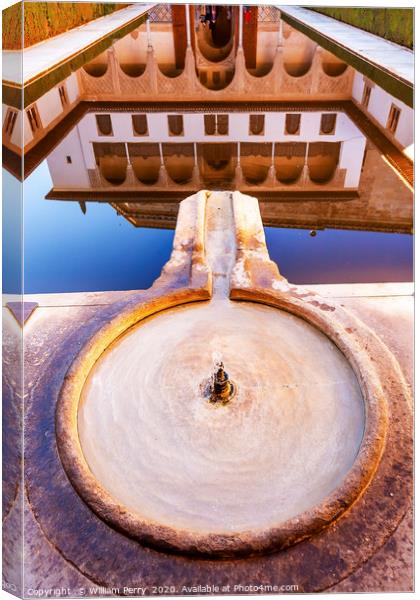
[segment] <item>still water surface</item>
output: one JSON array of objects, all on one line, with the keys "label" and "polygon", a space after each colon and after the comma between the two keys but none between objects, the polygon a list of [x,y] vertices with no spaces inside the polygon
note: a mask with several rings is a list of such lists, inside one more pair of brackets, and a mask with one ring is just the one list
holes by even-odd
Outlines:
[{"label": "still water surface", "polygon": [[[87,203],[87,213],[83,214],[77,202],[48,201],[44,198],[52,186],[46,160],[24,182],[24,290],[26,294],[83,291],[143,289],[150,286],[159,274],[171,251],[174,231],[161,229],[137,228],[116,213],[109,204]],[[412,235],[331,229],[317,232],[316,237],[310,237],[309,230],[265,227],[268,248],[272,259],[278,264],[282,274],[292,282],[300,284],[323,283],[407,281],[412,280]],[[19,267],[17,225],[18,221],[19,183],[9,173],[4,172],[4,233],[3,288],[5,293],[17,293],[19,289]]]}]

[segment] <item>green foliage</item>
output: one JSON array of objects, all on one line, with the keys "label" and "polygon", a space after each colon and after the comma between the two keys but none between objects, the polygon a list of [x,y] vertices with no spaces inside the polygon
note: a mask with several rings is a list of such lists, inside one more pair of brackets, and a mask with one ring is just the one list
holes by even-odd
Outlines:
[{"label": "green foliage", "polygon": [[22,49],[22,3],[18,3],[2,11],[2,20],[3,42],[3,49]]},{"label": "green foliage", "polygon": [[28,46],[39,41],[47,38],[49,30],[47,18],[47,7],[46,3],[25,3],[23,11],[24,13],[24,47]]},{"label": "green foliage", "polygon": [[24,47],[29,46],[54,36],[125,7],[128,4],[119,4],[115,3],[107,4],[92,2],[23,2],[3,10],[2,14],[3,22],[3,49],[20,49],[22,32],[22,6],[24,17]]},{"label": "green foliage", "polygon": [[310,8],[313,10],[364,30],[379,36],[390,41],[413,49],[413,36],[414,16],[413,9],[408,8],[356,8],[326,7],[324,8]]}]

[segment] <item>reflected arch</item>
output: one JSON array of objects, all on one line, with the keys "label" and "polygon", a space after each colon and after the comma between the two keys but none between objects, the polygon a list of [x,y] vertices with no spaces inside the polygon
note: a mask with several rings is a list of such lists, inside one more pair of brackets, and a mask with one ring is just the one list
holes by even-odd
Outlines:
[{"label": "reflected arch", "polygon": [[308,155],[308,165],[309,177],[312,182],[320,184],[328,183],[334,176],[339,162],[340,150],[341,146],[340,142],[315,142],[309,144]]},{"label": "reflected arch", "polygon": [[287,73],[294,77],[300,77],[304,75],[310,70],[317,44],[299,32],[292,30],[287,39],[285,39],[283,53],[284,63],[284,67]]},{"label": "reflected arch", "polygon": [[231,185],[235,173],[237,145],[234,143],[202,143],[197,145],[200,173],[203,180],[207,185]]},{"label": "reflected arch", "polygon": [[181,143],[177,144],[171,143],[162,144],[162,149],[165,167],[168,174],[173,181],[178,184],[185,184],[191,181],[193,175],[194,161],[194,145],[191,143]]},{"label": "reflected arch", "polygon": [[347,69],[348,65],[344,62],[328,51],[322,48],[321,55],[321,60],[322,68],[325,74],[331,77],[337,77],[343,74]]},{"label": "reflected arch", "polygon": [[247,183],[256,185],[261,184],[267,179],[268,173],[271,165],[272,155],[272,143],[245,143],[240,143],[241,163],[242,173]]},{"label": "reflected arch", "polygon": [[146,185],[152,185],[158,182],[160,172],[161,162],[159,147],[158,143],[128,143],[128,150],[133,172],[138,181]]},{"label": "reflected arch", "polygon": [[126,181],[127,171],[128,162],[126,153],[125,144],[121,143],[97,143],[93,142],[93,147],[96,163],[103,178],[109,183],[113,185],[120,185]]},{"label": "reflected arch", "polygon": [[286,185],[292,184],[297,182],[301,176],[305,162],[306,148],[306,143],[298,142],[284,142],[280,143],[276,143],[274,150],[274,164],[276,177],[279,182]]},{"label": "reflected arch", "polygon": [[105,51],[99,55],[91,61],[86,64],[82,67],[84,71],[93,77],[102,77],[107,72],[108,68],[108,51]]},{"label": "reflected arch", "polygon": [[146,68],[146,47],[140,43],[144,36],[141,32],[138,36],[128,35],[114,43],[115,53],[121,70],[129,77],[138,77],[142,75]]},{"label": "reflected arch", "polygon": [[201,53],[206,60],[217,63],[227,58],[232,50],[233,44],[236,16],[237,10],[230,6],[214,6],[215,10],[215,15],[213,14],[209,4],[210,12],[205,16],[211,19],[204,22],[199,21],[196,37],[198,47]]}]

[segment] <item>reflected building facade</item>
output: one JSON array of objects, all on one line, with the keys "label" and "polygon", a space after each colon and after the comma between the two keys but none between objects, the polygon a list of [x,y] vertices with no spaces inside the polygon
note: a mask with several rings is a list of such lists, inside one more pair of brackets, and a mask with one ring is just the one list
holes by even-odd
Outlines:
[{"label": "reflected building facade", "polygon": [[264,223],[277,226],[338,227],[393,231],[412,231],[412,183],[413,110],[405,88],[378,84],[376,71],[368,79],[358,63],[344,62],[322,38],[319,44],[294,26],[289,14],[272,6],[221,6],[208,15],[201,5],[148,5],[121,30],[111,32],[78,57],[56,67],[53,78],[40,74],[37,84],[31,81],[25,86],[25,108],[17,107],[11,83],[4,82],[3,129],[4,160],[6,168],[18,175],[19,143],[23,139],[26,176],[46,157],[54,186],[46,198],[79,201],[84,211],[88,201],[108,201],[134,225],[174,227],[178,201],[199,189],[235,189],[259,197]]},{"label": "reflected building facade", "polygon": [[411,231],[412,195],[408,183],[393,169],[367,135],[369,132],[358,127],[345,110],[323,111],[316,105],[305,110],[296,103],[287,110],[278,110],[277,106],[250,105],[222,108],[217,112],[201,111],[199,107],[168,112],[155,105],[126,105],[123,110],[110,104],[98,111],[93,106],[48,156],[47,161],[53,184],[48,200],[109,201],[116,210],[136,226],[174,227],[179,200],[199,189],[235,189],[259,197],[264,224],[278,226],[359,228],[392,231]]}]

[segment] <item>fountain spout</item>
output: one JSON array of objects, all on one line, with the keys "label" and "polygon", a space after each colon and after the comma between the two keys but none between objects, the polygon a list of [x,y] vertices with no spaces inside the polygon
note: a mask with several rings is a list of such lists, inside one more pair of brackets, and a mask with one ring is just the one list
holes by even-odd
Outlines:
[{"label": "fountain spout", "polygon": [[217,397],[224,398],[230,395],[230,383],[228,375],[224,368],[223,362],[220,362],[217,367],[217,369],[213,375],[213,389],[214,393]]},{"label": "fountain spout", "polygon": [[214,372],[210,382],[209,390],[209,402],[226,404],[235,394],[235,385],[229,378],[228,374],[224,369],[224,365],[222,361],[215,361],[214,366]]}]

